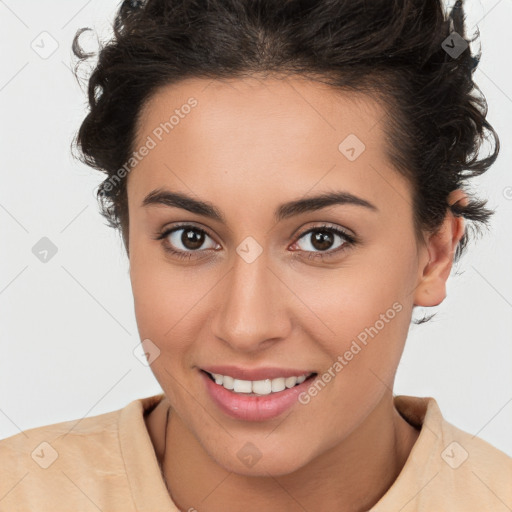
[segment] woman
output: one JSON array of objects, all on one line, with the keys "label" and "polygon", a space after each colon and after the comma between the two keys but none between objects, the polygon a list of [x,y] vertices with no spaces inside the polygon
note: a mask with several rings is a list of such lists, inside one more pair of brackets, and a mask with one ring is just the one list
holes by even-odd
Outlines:
[{"label": "woman", "polygon": [[[433,397],[393,396],[393,383],[415,307],[438,306],[446,296],[446,280],[469,240],[465,220],[485,224],[493,212],[464,190],[469,178],[484,173],[498,156],[498,137],[486,119],[486,105],[471,78],[479,58],[472,56],[466,41],[461,1],[446,18],[439,0],[390,2],[340,1],[212,0],[207,2],[152,0],[123,3],[115,22],[115,38],[104,46],[89,81],[89,112],[76,138],[84,161],[108,175],[97,191],[104,217],[121,232],[129,259],[136,317],[144,353],[164,393],[134,401],[119,411],[30,430],[0,442],[2,494],[0,510],[376,511],[501,510],[512,507],[512,459],[490,445],[445,421]],[[486,134],[492,137],[494,153],[480,160],[475,156]],[[85,59],[77,40],[74,53]]]}]

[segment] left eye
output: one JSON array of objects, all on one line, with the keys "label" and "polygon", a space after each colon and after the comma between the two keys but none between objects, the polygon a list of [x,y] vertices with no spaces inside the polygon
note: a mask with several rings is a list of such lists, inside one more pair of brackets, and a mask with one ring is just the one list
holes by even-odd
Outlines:
[{"label": "left eye", "polygon": [[[339,229],[333,227],[325,226],[312,228],[301,235],[298,240],[304,239],[306,242],[303,247],[298,247],[305,252],[336,252],[345,246],[353,243],[353,237]],[[336,238],[340,239],[336,244]],[[298,241],[295,245],[299,245]]]}]

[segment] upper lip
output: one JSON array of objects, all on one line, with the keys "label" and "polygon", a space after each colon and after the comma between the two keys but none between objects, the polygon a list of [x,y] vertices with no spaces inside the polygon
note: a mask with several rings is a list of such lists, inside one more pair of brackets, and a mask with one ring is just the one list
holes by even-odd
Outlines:
[{"label": "upper lip", "polygon": [[216,365],[212,366],[204,367],[200,369],[212,374],[218,374],[230,376],[236,379],[243,380],[253,381],[278,378],[281,377],[288,377],[306,375],[308,376],[314,372],[307,370],[288,368],[265,367],[255,368],[244,368],[236,366],[222,365]]}]

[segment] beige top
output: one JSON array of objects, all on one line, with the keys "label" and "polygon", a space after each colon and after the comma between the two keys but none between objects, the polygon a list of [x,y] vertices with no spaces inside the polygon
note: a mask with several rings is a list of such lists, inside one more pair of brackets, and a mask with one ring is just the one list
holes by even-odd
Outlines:
[{"label": "beige top", "polygon": [[[133,401],[120,410],[91,417],[30,429],[0,441],[0,512],[30,511],[85,512],[178,511],[168,493],[144,418],[165,396],[160,394]],[[395,396],[395,407],[408,422],[421,428],[420,434],[399,476],[370,512],[409,512],[512,511],[512,459],[488,443],[457,428],[444,420],[434,398]]]}]

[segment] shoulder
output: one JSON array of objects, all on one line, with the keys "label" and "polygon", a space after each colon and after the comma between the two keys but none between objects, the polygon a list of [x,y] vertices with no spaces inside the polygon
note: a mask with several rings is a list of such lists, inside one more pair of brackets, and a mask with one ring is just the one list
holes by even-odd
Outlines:
[{"label": "shoulder", "polygon": [[120,440],[119,429],[121,418],[140,418],[139,429],[143,420],[144,409],[152,405],[159,395],[133,401],[123,408],[115,411],[98,415],[29,429],[0,441],[0,511],[9,510],[63,510],[73,506],[77,510],[92,510],[101,503],[105,505],[109,490],[115,489],[125,496],[131,496]]},{"label": "shoulder", "polygon": [[473,472],[480,471],[482,478],[488,477],[495,481],[502,480],[508,484],[509,490],[512,482],[512,458],[488,442],[477,436],[459,428],[446,420],[441,413],[439,406],[434,398],[428,398],[427,414],[423,425],[431,431],[432,435],[437,436],[437,448],[442,450],[440,454],[441,461],[452,470],[462,469]]},{"label": "shoulder", "polygon": [[402,512],[411,512],[417,510],[448,510],[452,512],[512,509],[512,458],[486,441],[459,428],[449,422],[442,416],[439,406],[433,397],[423,397],[397,396],[395,400],[395,405],[404,418],[421,429],[420,434],[410,453],[405,465],[394,484],[373,510],[381,512],[394,509],[400,504]]},{"label": "shoulder", "polygon": [[[0,459],[2,463],[0,471],[11,470],[15,468],[30,470],[36,467],[47,469],[60,459],[71,455],[75,457],[79,456],[82,461],[86,461],[92,457],[91,447],[110,446],[117,435],[119,411],[112,412],[91,417],[62,422],[29,429],[0,441]],[[93,454],[101,457],[102,452]]]},{"label": "shoulder", "polygon": [[479,497],[485,495],[485,502],[497,507],[501,501],[512,507],[512,458],[488,442],[457,427],[443,419],[440,426],[440,438],[439,449],[441,449],[440,457],[443,463],[442,467],[452,478],[455,487],[469,496]]}]

